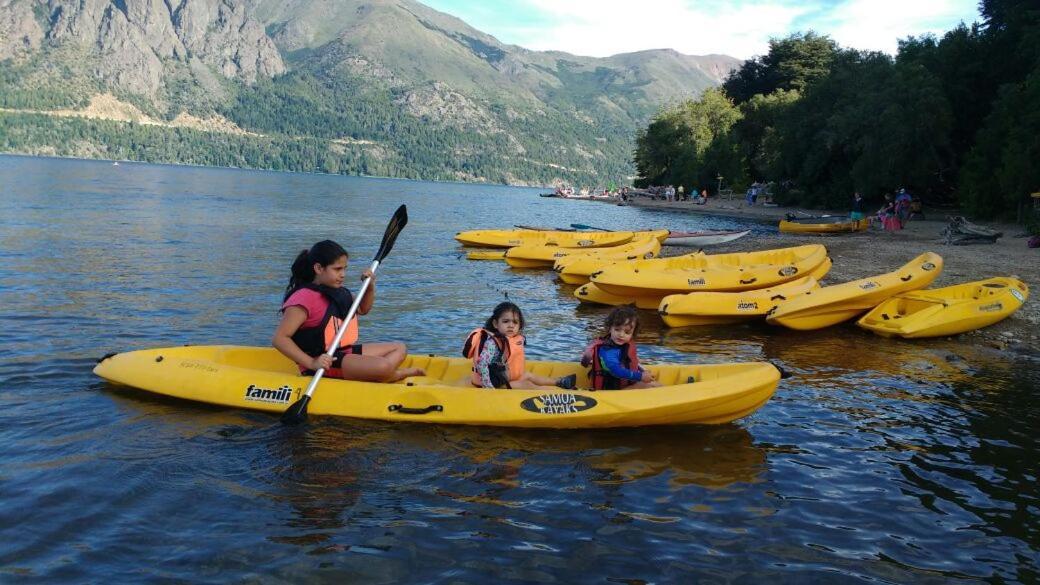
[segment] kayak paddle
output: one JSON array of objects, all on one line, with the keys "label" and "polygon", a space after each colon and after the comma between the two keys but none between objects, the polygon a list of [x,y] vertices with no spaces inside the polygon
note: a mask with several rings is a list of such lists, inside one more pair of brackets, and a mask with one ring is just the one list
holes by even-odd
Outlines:
[{"label": "kayak paddle", "polygon": [[611,231],[615,231],[605,228],[603,228],[581,224],[572,223],[570,224],[572,228],[579,229],[596,230],[608,232]]},{"label": "kayak paddle", "polygon": [[[379,249],[376,254],[370,267],[370,271],[374,274],[378,266],[390,252],[400,231],[404,228],[408,220],[406,206],[402,204],[393,215],[386,229]],[[315,374],[302,397],[290,406],[282,415],[281,422],[287,425],[294,425],[303,422],[307,415],[307,407],[319,381],[325,373],[325,368],[320,368]],[[354,316],[372,281],[372,276],[365,279],[348,312],[342,324],[337,331],[327,350],[326,355],[332,356],[337,348],[351,320]]]}]

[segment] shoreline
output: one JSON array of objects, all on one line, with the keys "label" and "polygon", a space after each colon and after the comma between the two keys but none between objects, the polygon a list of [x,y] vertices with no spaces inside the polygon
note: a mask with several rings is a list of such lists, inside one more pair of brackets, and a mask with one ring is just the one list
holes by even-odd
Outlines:
[{"label": "shoreline", "polygon": [[[927,219],[909,221],[904,229],[892,232],[876,230],[848,234],[816,235],[777,233],[769,235],[750,236],[728,243],[705,249],[707,253],[743,252],[816,243],[825,244],[834,266],[824,279],[823,286],[859,279],[895,270],[921,253],[932,251],[944,258],[944,270],[930,288],[938,288],[998,276],[1015,276],[1027,284],[1032,295],[1034,287],[1040,286],[1040,249],[1027,248],[1024,227],[1016,224],[984,223],[1004,233],[994,244],[944,245],[942,232],[948,223],[947,217],[953,210],[925,210]],[[1020,309],[1003,321],[982,329],[961,334],[962,339],[1019,355],[1040,358],[1040,300],[1030,297]],[[634,207],[683,211],[690,213],[778,222],[787,213],[846,215],[848,213],[784,207],[744,206],[742,202],[731,199],[713,202],[697,206],[689,202],[631,201],[627,205]],[[661,255],[672,256],[690,252],[687,248],[665,247]]]}]

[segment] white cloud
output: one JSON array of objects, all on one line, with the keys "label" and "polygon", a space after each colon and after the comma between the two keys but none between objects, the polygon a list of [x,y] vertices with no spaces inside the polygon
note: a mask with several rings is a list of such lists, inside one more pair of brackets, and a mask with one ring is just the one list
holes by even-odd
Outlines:
[{"label": "white cloud", "polygon": [[574,0],[566,2],[555,0],[528,0],[554,24],[549,30],[542,30],[524,46],[540,50],[560,50],[581,55],[602,56],[655,48],[672,48],[686,54],[724,53],[745,58],[764,52],[769,37],[789,29],[796,18],[805,13],[806,8],[770,3],[748,4],[714,4],[710,9],[691,6],[680,0],[642,0],[635,2],[613,2],[590,0]]},{"label": "white cloud", "polygon": [[550,24],[533,29],[502,24],[509,29],[508,40],[535,50],[559,50],[581,55],[602,56],[655,48],[672,48],[687,54],[722,53],[744,58],[766,53],[769,39],[811,29],[830,36],[844,47],[895,52],[898,39],[931,32],[940,35],[962,20],[970,23],[977,18],[976,0],[807,0],[799,2],[780,0],[711,1],[665,0],[612,1],[606,0],[526,0],[526,4]]},{"label": "white cloud", "polygon": [[903,0],[852,0],[841,6],[820,22],[821,31],[829,34],[842,46],[860,49],[879,50],[892,54],[896,53],[898,39],[930,33],[940,36],[961,21],[971,24],[977,17],[975,0],[931,0],[925,1]]}]

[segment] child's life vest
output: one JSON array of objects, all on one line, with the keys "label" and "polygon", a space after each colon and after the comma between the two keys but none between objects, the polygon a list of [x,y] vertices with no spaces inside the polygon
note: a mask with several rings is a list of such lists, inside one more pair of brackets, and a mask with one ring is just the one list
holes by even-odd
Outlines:
[{"label": "child's life vest", "polygon": [[597,390],[611,390],[622,389],[636,382],[616,377],[605,368],[600,357],[600,350],[604,348],[620,348],[621,362],[626,369],[640,371],[639,361],[635,344],[630,342],[619,346],[608,337],[601,337],[594,340],[583,353],[581,360],[581,364],[586,367],[590,367],[589,376],[590,385]]},{"label": "child's life vest", "polygon": [[472,331],[467,337],[462,350],[463,356],[471,358],[473,363],[472,383],[477,387],[483,386],[481,377],[477,370],[477,364],[482,350],[489,339],[493,340],[499,350],[499,354],[495,361],[489,367],[489,373],[494,387],[498,388],[502,387],[510,388],[509,382],[518,380],[523,376],[525,367],[524,336],[519,334],[511,338],[507,338],[500,334],[483,328],[479,328]]},{"label": "child's life vest", "polygon": [[[317,326],[308,328],[301,327],[290,337],[301,350],[312,357],[316,357],[326,352],[329,346],[335,337],[338,328],[342,325],[353,302],[353,297],[349,290],[342,288],[337,288],[309,283],[300,285],[297,289],[305,288],[319,292],[330,302],[324,316]],[[356,313],[348,325],[346,331],[340,341],[339,347],[345,347],[355,344],[360,336]]]}]

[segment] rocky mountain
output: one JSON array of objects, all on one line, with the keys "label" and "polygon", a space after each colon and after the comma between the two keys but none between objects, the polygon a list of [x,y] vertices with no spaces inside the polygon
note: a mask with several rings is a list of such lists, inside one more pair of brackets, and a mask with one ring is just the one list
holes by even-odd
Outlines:
[{"label": "rocky mountain", "polygon": [[663,103],[693,95],[720,82],[740,61],[723,55],[690,56],[664,49],[597,58],[528,50],[501,42],[454,17],[409,0],[0,0],[0,105],[7,112],[84,108],[98,94],[111,94],[158,119],[174,122],[181,113],[200,119],[227,119],[212,130],[237,127],[241,134],[269,138],[260,148],[269,151],[277,141],[311,138],[325,144],[326,152],[315,154],[315,166],[327,170],[460,179],[543,182],[605,175],[616,179],[628,171],[634,131]]}]

